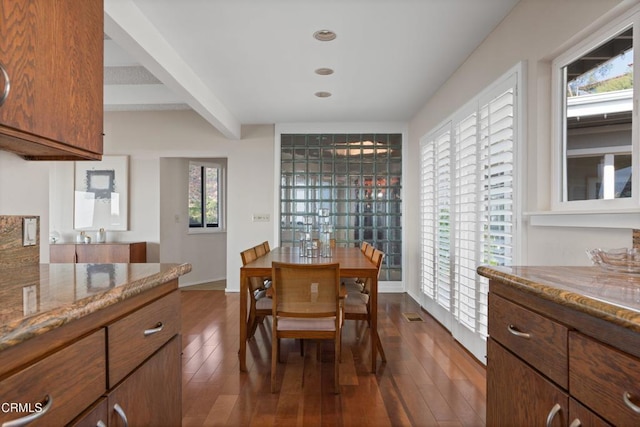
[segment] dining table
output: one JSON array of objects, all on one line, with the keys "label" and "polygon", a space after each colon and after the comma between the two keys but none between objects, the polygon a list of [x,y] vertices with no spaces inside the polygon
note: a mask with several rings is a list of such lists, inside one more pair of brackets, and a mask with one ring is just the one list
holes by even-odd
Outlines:
[{"label": "dining table", "polygon": [[247,371],[246,360],[246,353],[248,334],[248,294],[250,277],[270,277],[273,262],[305,264],[340,263],[340,278],[370,278],[370,305],[371,309],[370,318],[371,372],[376,373],[377,351],[377,317],[378,267],[357,247],[338,247],[332,248],[331,257],[311,257],[301,256],[300,247],[277,247],[251,262],[241,267],[240,272],[240,338],[239,363],[241,371]]}]

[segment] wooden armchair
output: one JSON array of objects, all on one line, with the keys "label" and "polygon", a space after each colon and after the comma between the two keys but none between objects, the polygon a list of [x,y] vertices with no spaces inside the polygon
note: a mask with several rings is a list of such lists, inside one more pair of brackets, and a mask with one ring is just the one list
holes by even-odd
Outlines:
[{"label": "wooden armchair", "polygon": [[[371,279],[366,279],[363,283],[363,290],[347,290],[347,297],[344,306],[344,312],[345,320],[365,320],[370,328],[370,316],[371,310],[369,294],[370,294],[370,283]],[[378,249],[374,249],[372,256],[372,261],[376,264],[379,275],[384,257],[384,253]],[[377,341],[375,344],[378,348],[382,361],[386,361],[386,356],[379,337],[376,333]]]},{"label": "wooden armchair", "polygon": [[279,263],[273,262],[272,267],[272,353],[271,392],[276,392],[276,369],[279,356],[279,340],[283,338],[304,339],[333,340],[335,349],[334,370],[334,392],[339,394],[339,369],[342,317],[342,300],[340,296],[340,269],[338,263],[320,264],[297,264]]}]

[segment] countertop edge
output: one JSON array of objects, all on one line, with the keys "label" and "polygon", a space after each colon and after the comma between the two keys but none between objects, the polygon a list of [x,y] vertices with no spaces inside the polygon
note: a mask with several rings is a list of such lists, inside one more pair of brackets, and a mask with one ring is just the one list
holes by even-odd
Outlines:
[{"label": "countertop edge", "polygon": [[489,279],[498,280],[505,284],[512,286],[518,289],[575,310],[601,319],[636,332],[640,332],[640,312],[619,306],[600,299],[596,299],[579,293],[561,289],[550,285],[537,282],[506,271],[500,267],[480,266],[476,268],[478,274]]},{"label": "countertop edge", "polygon": [[95,295],[81,299],[58,309],[38,314],[21,320],[21,321],[0,326],[0,352],[30,339],[44,334],[50,331],[65,325],[72,321],[88,316],[98,311],[135,296],[164,283],[168,282],[190,272],[192,268],[191,264],[186,263],[182,264],[163,264],[164,270],[129,282]]}]

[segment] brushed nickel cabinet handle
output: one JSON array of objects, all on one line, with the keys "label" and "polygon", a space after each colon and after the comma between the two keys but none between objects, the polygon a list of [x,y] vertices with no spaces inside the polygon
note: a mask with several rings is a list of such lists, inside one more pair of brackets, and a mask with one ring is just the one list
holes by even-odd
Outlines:
[{"label": "brushed nickel cabinet handle", "polygon": [[96,427],[106,427],[106,424],[101,420],[100,420],[96,423]]},{"label": "brushed nickel cabinet handle", "polygon": [[552,408],[549,413],[547,417],[546,423],[546,427],[551,427],[551,425],[556,415],[561,411],[561,407],[559,403],[556,403]]},{"label": "brushed nickel cabinet handle", "polygon": [[149,336],[157,333],[161,331],[163,331],[162,330],[164,326],[162,322],[158,322],[154,328],[148,329],[144,331],[144,336]]},{"label": "brushed nickel cabinet handle", "polygon": [[579,418],[576,418],[570,423],[569,427],[580,427],[582,426],[581,422]]},{"label": "brushed nickel cabinet handle", "polygon": [[46,402],[41,410],[25,416],[18,419],[5,422],[2,425],[2,427],[19,427],[24,426],[34,421],[42,416],[52,407],[53,401],[52,397],[47,394],[43,402]]},{"label": "brushed nickel cabinet handle", "polygon": [[10,90],[10,79],[5,67],[1,62],[0,64],[0,71],[5,81],[4,89],[1,96],[0,97],[0,106],[2,106],[6,100],[9,94]]},{"label": "brushed nickel cabinet handle", "polygon": [[124,427],[128,427],[128,421],[125,412],[122,407],[118,404],[116,403],[113,408],[116,413],[118,414],[122,421],[124,425]]},{"label": "brushed nickel cabinet handle", "polygon": [[514,335],[522,338],[529,339],[531,338],[531,334],[522,332],[518,330],[517,329],[515,326],[510,324],[507,328],[510,333]]},{"label": "brushed nickel cabinet handle", "polygon": [[623,400],[626,406],[636,413],[640,414],[640,406],[634,404],[631,400],[632,395],[628,392],[624,392],[623,395]]}]

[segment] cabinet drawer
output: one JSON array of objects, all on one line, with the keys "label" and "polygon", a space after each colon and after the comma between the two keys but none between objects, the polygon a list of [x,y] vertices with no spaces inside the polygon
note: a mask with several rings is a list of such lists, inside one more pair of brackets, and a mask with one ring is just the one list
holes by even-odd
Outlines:
[{"label": "cabinet drawer", "polygon": [[108,352],[108,387],[112,388],[166,342],[180,332],[180,299],[178,291],[174,291],[108,326],[107,330]]},{"label": "cabinet drawer", "polygon": [[37,413],[41,403],[50,395],[50,409],[30,425],[37,426],[65,425],[99,398],[106,390],[106,379],[105,330],[100,330],[60,350],[7,378],[0,382],[0,394],[2,403],[22,405],[23,412],[3,409],[0,413],[0,423]]},{"label": "cabinet drawer", "polygon": [[509,301],[495,294],[489,293],[489,335],[563,388],[567,388],[568,384],[567,327]]},{"label": "cabinet drawer", "polygon": [[569,369],[570,386],[571,394],[578,400],[614,425],[640,425],[640,413],[633,410],[634,405],[640,412],[640,359],[634,357],[602,344],[576,332],[571,332],[569,340],[569,352],[570,356]]}]

